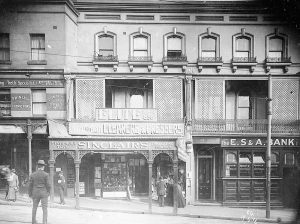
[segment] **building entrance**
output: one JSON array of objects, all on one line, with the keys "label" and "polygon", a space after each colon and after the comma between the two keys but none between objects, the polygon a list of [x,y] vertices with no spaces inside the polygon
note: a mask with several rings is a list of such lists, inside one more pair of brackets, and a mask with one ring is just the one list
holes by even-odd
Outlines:
[{"label": "building entrance", "polygon": [[211,199],[212,191],[212,158],[207,156],[206,157],[202,157],[198,158],[198,199]]}]

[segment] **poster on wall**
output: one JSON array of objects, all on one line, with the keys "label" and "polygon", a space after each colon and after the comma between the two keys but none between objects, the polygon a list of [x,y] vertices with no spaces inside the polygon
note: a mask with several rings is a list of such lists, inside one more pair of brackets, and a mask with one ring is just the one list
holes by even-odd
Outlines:
[{"label": "poster on wall", "polygon": [[83,182],[79,182],[79,195],[84,195],[85,193],[85,183]]}]

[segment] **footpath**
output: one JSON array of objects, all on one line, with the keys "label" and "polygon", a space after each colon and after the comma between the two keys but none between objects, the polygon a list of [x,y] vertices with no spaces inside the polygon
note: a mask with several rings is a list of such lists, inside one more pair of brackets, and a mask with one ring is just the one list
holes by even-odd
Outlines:
[{"label": "footpath", "polygon": [[[223,206],[218,204],[199,203],[196,205],[188,205],[184,208],[179,208],[176,215],[179,216],[195,218],[218,219],[238,221],[242,223],[291,223],[294,217],[294,210],[282,208],[271,209],[271,219],[265,219],[265,208],[240,208]],[[108,199],[96,198],[80,197],[80,210],[84,210],[108,212],[117,212],[137,214],[149,214],[148,202],[146,198],[134,198],[130,201],[125,199]],[[0,194],[0,204],[5,205],[32,206],[31,199],[26,195],[19,195],[17,202],[10,202],[5,200],[4,194]],[[156,201],[153,201],[152,206],[152,214],[158,215],[173,216],[173,207],[166,206],[164,207],[159,207]],[[59,203],[59,197],[55,197],[53,203],[49,203],[49,207],[65,209],[75,209],[75,198],[65,198],[66,204],[61,206]]]}]

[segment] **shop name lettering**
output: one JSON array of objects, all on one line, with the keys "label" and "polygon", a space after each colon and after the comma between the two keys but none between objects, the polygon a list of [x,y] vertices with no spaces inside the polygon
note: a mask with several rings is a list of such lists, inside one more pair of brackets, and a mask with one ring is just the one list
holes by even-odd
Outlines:
[{"label": "shop name lettering", "polygon": [[170,142],[162,142],[158,143],[148,142],[108,142],[87,141],[71,142],[60,142],[52,141],[50,144],[52,149],[58,149],[69,150],[80,149],[78,150],[89,149],[97,150],[106,149],[129,149],[133,150],[137,149],[142,150],[146,150],[151,148],[158,149],[173,149],[174,147],[174,143]]},{"label": "shop name lettering", "polygon": [[86,125],[70,123],[69,128],[70,135],[74,134],[78,134],[101,135],[156,135],[183,135],[184,131],[183,125],[179,124],[119,124],[106,123],[92,124]]},{"label": "shop name lettering", "polygon": [[0,86],[4,87],[5,86],[16,86],[21,87],[38,86],[63,86],[63,82],[56,80],[3,80],[1,81],[0,82]]},{"label": "shop name lettering", "polygon": [[[258,138],[256,139],[248,139],[244,138],[242,139],[223,139],[222,141],[222,145],[225,146],[266,146],[267,144],[267,140]],[[299,143],[295,140],[297,139],[289,138],[278,138],[274,139],[271,139],[271,145],[274,146],[297,146],[298,144]]]},{"label": "shop name lettering", "polygon": [[119,120],[120,121],[130,120],[153,121],[157,121],[157,111],[152,109],[96,109],[96,120],[101,121]]}]

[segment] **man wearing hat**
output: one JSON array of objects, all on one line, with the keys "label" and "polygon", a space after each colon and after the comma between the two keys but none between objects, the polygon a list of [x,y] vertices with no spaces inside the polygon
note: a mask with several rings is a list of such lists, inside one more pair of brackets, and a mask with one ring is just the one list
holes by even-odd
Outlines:
[{"label": "man wearing hat", "polygon": [[33,201],[32,216],[32,224],[36,224],[36,213],[39,202],[41,201],[42,208],[43,212],[43,224],[47,224],[47,215],[48,197],[50,193],[50,188],[51,188],[49,180],[49,176],[44,170],[46,164],[45,164],[44,160],[38,160],[37,167],[37,171],[31,174],[29,181],[29,187],[28,192],[29,190],[29,195],[32,199]]},{"label": "man wearing hat", "polygon": [[60,200],[60,204],[64,204],[63,205],[65,204],[64,195],[65,185],[66,183],[65,178],[63,174],[63,171],[59,171],[58,184],[59,190]]}]

